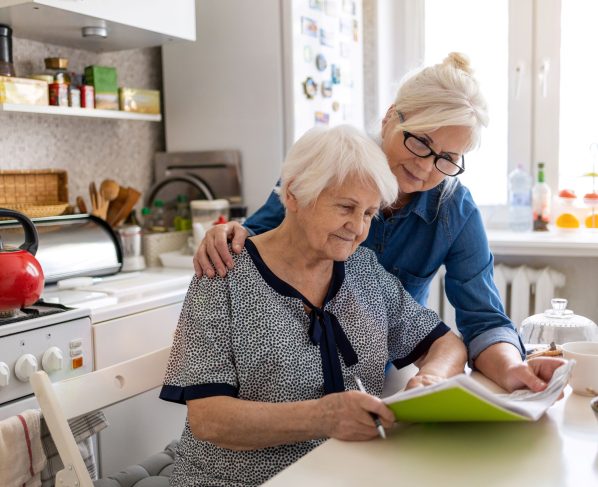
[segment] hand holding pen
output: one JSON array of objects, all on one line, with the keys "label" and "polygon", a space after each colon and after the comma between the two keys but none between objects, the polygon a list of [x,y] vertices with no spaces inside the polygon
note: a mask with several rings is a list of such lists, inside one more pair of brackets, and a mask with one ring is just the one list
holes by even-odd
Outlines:
[{"label": "hand holding pen", "polygon": [[[386,439],[386,434],[383,426],[381,422],[379,417],[375,414],[370,412],[370,415],[374,421],[379,435],[381,439]],[[358,387],[361,392],[367,393],[367,392],[361,381],[359,377],[355,376],[354,375],[354,379]]]}]

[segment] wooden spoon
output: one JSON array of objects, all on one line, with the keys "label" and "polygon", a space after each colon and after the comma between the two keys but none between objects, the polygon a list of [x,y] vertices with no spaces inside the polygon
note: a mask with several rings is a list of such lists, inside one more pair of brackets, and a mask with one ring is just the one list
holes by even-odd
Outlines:
[{"label": "wooden spoon", "polygon": [[118,197],[119,193],[120,186],[114,180],[106,179],[101,183],[100,188],[100,194],[102,198],[102,204],[99,209],[100,215],[103,219],[107,219],[108,208],[111,202]]},{"label": "wooden spoon", "polygon": [[80,213],[84,214],[88,213],[86,204],[82,196],[77,196],[76,201],[77,206]]}]

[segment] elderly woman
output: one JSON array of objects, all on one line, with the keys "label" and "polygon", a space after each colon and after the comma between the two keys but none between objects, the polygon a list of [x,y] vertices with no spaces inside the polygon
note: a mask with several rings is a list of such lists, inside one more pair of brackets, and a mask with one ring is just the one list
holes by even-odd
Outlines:
[{"label": "elderly woman", "polygon": [[[382,393],[385,364],[390,360],[399,367],[414,362],[420,367],[419,381],[430,381],[462,372],[466,357],[465,346],[433,312],[419,305],[405,290],[397,278],[384,270],[371,250],[361,246],[379,209],[396,200],[398,186],[378,145],[355,129],[345,126],[329,129],[312,129],[293,145],[283,166],[280,196],[286,214],[279,227],[247,240],[244,251],[234,256],[235,266],[224,278],[194,277],[184,304],[160,398],[188,405],[188,415],[170,484],[174,486],[209,485],[235,486],[260,484],[328,438],[365,441],[378,435],[371,413],[378,415],[385,428],[393,423],[393,415],[377,397]],[[361,379],[369,394],[357,391],[356,377]]]},{"label": "elderly woman", "polygon": [[[400,278],[407,291],[422,305],[426,304],[432,279],[441,266],[446,267],[445,292],[456,311],[457,326],[467,347],[470,367],[477,369],[507,390],[527,387],[535,391],[543,390],[560,361],[526,361],[523,345],[512,322],[506,315],[493,279],[493,258],[489,248],[480,213],[468,189],[459,182],[457,176],[466,170],[465,154],[478,145],[482,129],[488,122],[486,103],[466,58],[459,53],[452,53],[441,63],[413,72],[401,83],[395,102],[389,109],[382,123],[381,144],[391,170],[399,185],[401,194],[381,216],[372,223],[369,234],[363,245],[373,250],[383,268]],[[196,253],[195,264],[198,275],[214,276],[213,265],[222,277],[234,264],[227,245],[227,238],[232,238],[232,251],[239,252],[248,234],[259,234],[277,226],[285,214],[277,194],[272,194],[264,206],[248,219],[244,227],[236,223],[219,225],[210,230]]]}]

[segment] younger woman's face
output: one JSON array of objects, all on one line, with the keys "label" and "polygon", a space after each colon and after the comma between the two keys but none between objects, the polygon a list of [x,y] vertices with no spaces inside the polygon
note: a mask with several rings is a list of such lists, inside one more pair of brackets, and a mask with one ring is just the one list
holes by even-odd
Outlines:
[{"label": "younger woman's face", "polygon": [[[412,193],[420,191],[426,191],[439,185],[447,176],[434,167],[434,156],[423,158],[414,155],[404,146],[404,134],[402,130],[397,130],[398,116],[393,108],[393,114],[384,119],[382,129],[382,148],[387,157],[391,170],[398,180],[400,191],[404,193]],[[426,140],[431,148],[438,154],[447,154],[455,161],[459,161],[470,143],[471,131],[469,127],[459,126],[447,126],[425,133],[412,133],[415,135]]]}]

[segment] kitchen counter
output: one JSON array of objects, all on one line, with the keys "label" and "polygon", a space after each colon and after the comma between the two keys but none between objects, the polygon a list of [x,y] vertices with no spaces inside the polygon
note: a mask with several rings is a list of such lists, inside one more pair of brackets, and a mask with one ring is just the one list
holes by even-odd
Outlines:
[{"label": "kitchen counter", "polygon": [[345,442],[332,439],[317,448],[265,484],[269,486],[322,486],[341,485],[345,487],[393,485],[442,486],[527,487],[531,486],[554,487],[581,487],[598,485],[598,414],[593,413],[589,405],[590,398],[574,394],[567,386],[566,397],[550,408],[545,416],[535,423],[471,423],[398,425],[389,435],[387,440],[378,439],[367,442]]}]

